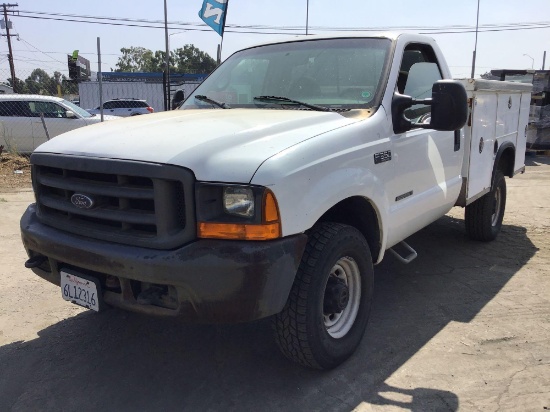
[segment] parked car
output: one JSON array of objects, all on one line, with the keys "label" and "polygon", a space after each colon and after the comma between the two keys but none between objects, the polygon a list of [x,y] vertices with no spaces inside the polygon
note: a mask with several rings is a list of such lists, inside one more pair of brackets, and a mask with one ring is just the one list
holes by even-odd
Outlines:
[{"label": "parked car", "polygon": [[[5,145],[7,149],[12,149],[20,153],[29,153],[41,144],[54,137],[71,130],[102,121],[100,117],[92,114],[68,101],[58,97],[24,94],[10,94],[8,95],[0,95],[0,144]],[[104,116],[104,121],[119,118],[114,116]]]},{"label": "parked car", "polygon": [[[103,108],[104,114],[113,115],[124,117],[153,113],[154,109],[144,100],[131,98],[125,98],[123,99],[113,99],[103,103]],[[100,114],[100,105],[97,108],[87,110],[93,114]]]}]

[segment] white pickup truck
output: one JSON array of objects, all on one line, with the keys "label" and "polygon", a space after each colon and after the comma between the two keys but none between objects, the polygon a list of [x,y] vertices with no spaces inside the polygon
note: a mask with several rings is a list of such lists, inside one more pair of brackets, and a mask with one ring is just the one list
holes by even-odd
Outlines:
[{"label": "white pickup truck", "polygon": [[[67,133],[40,146],[31,156],[36,203],[29,206],[21,220],[22,239],[29,257],[25,265],[41,277],[60,286],[62,298],[97,311],[109,306],[156,315],[177,316],[196,322],[244,322],[271,316],[277,342],[286,357],[308,367],[326,369],[335,367],[349,357],[358,346],[366,328],[373,294],[373,267],[390,250],[412,234],[443,216],[455,205],[466,207],[466,233],[475,240],[492,241],[501,229],[506,197],[505,178],[524,171],[524,155],[530,93],[530,85],[479,80],[453,81],[440,49],[431,38],[406,33],[360,36],[299,38],[244,49],[232,55],[206,79],[178,110],[101,124]],[[417,254],[405,243],[406,256],[394,253],[406,263]]]}]

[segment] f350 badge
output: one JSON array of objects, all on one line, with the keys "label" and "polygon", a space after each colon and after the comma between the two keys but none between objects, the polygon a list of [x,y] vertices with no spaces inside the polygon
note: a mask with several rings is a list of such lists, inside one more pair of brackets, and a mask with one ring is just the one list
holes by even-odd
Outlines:
[{"label": "f350 badge", "polygon": [[386,151],[377,153],[374,154],[374,163],[377,164],[389,161],[392,159],[391,149]]}]

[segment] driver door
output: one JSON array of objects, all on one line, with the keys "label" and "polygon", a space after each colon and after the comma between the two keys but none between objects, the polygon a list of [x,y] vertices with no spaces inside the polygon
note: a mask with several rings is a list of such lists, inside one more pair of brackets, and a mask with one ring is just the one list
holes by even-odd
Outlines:
[{"label": "driver door", "polygon": [[[460,174],[462,162],[461,152],[456,150],[454,132],[438,131],[431,129],[414,128],[409,131],[391,137],[395,171],[395,177],[390,186],[392,223],[395,227],[393,231],[400,240],[404,238],[438,218],[449,203],[454,204],[454,191],[461,186]],[[442,78],[441,71],[434,52],[430,45],[410,44],[404,50],[398,81],[396,86],[397,92],[419,99],[430,98],[433,84]],[[414,123],[430,123],[430,105],[414,105],[404,113]]]}]

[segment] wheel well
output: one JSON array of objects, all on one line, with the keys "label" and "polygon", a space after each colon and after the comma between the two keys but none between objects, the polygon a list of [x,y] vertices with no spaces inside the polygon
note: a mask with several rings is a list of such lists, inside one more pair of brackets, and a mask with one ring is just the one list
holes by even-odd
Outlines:
[{"label": "wheel well", "polygon": [[510,178],[514,176],[515,152],[515,148],[510,145],[502,149],[502,152],[496,156],[498,162],[496,166],[497,169],[502,171],[504,175],[510,177]]},{"label": "wheel well", "polygon": [[373,261],[376,261],[380,252],[381,244],[381,236],[380,227],[376,211],[370,201],[362,197],[352,197],[342,201],[335,205],[321,216],[318,222],[335,222],[349,225],[354,227],[360,231],[367,241],[372,255]]}]

